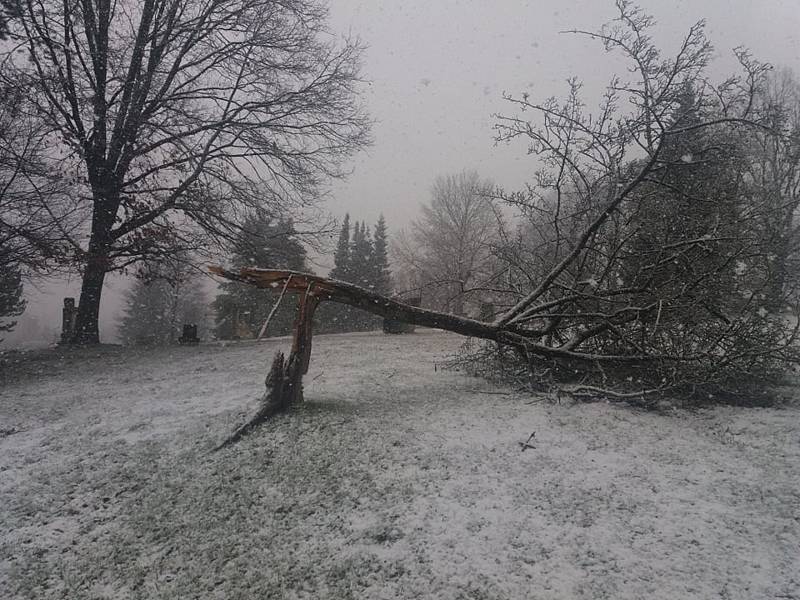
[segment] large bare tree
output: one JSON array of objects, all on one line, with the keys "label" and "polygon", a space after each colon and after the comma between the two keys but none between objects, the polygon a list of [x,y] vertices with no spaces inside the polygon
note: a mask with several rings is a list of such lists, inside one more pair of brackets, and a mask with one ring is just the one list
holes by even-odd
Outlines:
[{"label": "large bare tree", "polygon": [[758,219],[763,236],[769,245],[772,258],[767,267],[772,278],[767,300],[770,310],[779,310],[787,295],[796,297],[800,280],[798,276],[798,252],[800,248],[800,225],[797,212],[800,205],[800,84],[791,70],[783,69],[771,73],[757,96],[755,109],[770,130],[766,132],[757,132],[748,139],[749,154],[747,163],[748,191],[759,204]]},{"label": "large bare tree", "polygon": [[40,121],[27,115],[24,110],[25,90],[17,85],[11,87],[0,85],[0,269],[12,268],[20,270],[26,278],[39,274],[54,272],[67,261],[70,249],[65,242],[80,226],[83,219],[80,210],[69,194],[69,182],[49,164],[46,155],[48,151],[47,140]]},{"label": "large bare tree", "polygon": [[492,207],[491,198],[494,186],[490,181],[481,179],[476,171],[466,171],[437,177],[432,185],[430,202],[422,205],[420,218],[414,221],[408,232],[402,232],[396,237],[393,250],[402,272],[412,281],[417,293],[422,293],[426,305],[457,314],[464,314],[469,301],[486,293],[497,267],[493,252],[498,242],[499,216]]},{"label": "large bare tree", "polygon": [[278,206],[285,210],[315,201],[329,178],[342,175],[342,161],[368,142],[369,123],[356,98],[361,47],[354,41],[337,39],[325,30],[326,11],[316,0],[77,0],[72,2],[16,0],[9,29],[13,46],[2,56],[4,85],[28,89],[23,110],[41,123],[41,136],[49,145],[48,157],[74,184],[70,193],[88,209],[88,222],[82,236],[70,236],[83,275],[74,342],[99,342],[98,313],[105,274],[142,260],[205,244],[209,239],[230,237],[243,213]]}]

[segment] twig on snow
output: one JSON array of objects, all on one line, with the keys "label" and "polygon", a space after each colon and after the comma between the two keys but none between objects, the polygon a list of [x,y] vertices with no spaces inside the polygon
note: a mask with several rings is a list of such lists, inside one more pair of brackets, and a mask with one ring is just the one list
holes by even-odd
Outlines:
[{"label": "twig on snow", "polygon": [[534,438],[536,433],[537,432],[533,431],[525,442],[518,442],[521,447],[521,451],[523,451],[523,452],[527,449],[536,449],[536,447],[530,444],[532,443],[530,443]]}]

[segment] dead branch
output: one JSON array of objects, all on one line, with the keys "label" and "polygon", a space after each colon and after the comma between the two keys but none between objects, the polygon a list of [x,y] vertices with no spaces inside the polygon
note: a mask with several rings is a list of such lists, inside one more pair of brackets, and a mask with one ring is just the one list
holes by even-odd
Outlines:
[{"label": "dead branch", "polygon": [[257,341],[263,338],[268,326],[281,303],[285,295],[289,282],[292,278],[288,278],[276,302],[263,324],[261,328],[257,337]]},{"label": "dead branch", "polygon": [[536,433],[537,432],[533,431],[525,442],[518,442],[521,447],[521,451],[523,452],[528,449],[536,449],[536,447],[531,444],[535,437]]}]

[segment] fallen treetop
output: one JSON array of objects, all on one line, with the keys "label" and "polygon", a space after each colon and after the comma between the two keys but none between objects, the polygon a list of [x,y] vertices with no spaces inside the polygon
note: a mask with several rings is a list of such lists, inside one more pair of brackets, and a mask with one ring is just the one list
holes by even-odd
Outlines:
[{"label": "fallen treetop", "polygon": [[525,330],[499,319],[493,322],[484,322],[461,316],[412,306],[350,283],[296,271],[246,267],[234,272],[218,266],[210,266],[209,271],[225,278],[264,288],[278,289],[285,286],[287,290],[306,294],[318,301],[331,301],[352,306],[383,317],[420,326],[441,329],[464,335],[488,340],[516,348],[529,355],[590,361],[637,362],[667,359],[672,357],[660,355],[605,355],[543,345],[536,341],[543,335],[535,330]]},{"label": "fallen treetop", "polygon": [[[622,400],[645,399],[650,395],[660,393],[676,385],[665,378],[657,367],[699,361],[698,355],[671,356],[640,351],[629,355],[602,354],[575,349],[610,322],[574,325],[576,334],[559,346],[547,346],[542,343],[544,333],[535,329],[526,329],[505,317],[518,309],[518,304],[492,322],[484,322],[452,314],[439,312],[412,306],[353,284],[297,271],[257,268],[243,268],[235,272],[214,265],[208,270],[222,277],[261,288],[281,290],[281,298],[288,290],[300,295],[291,351],[287,360],[279,351],[272,363],[260,409],[250,420],[219,445],[218,450],[235,443],[269,417],[303,400],[303,375],[308,371],[312,345],[314,312],[321,301],[332,301],[348,305],[389,319],[448,331],[492,341],[515,348],[532,365],[535,359],[563,360],[599,364],[642,367],[641,371],[653,371],[657,384],[647,389],[643,379],[637,379],[633,385],[639,389],[603,389],[582,383],[570,392],[577,396],[590,395]],[[605,369],[598,367],[600,374],[605,378]],[[633,382],[630,374],[624,381]],[[571,372],[583,371],[582,367]]]}]

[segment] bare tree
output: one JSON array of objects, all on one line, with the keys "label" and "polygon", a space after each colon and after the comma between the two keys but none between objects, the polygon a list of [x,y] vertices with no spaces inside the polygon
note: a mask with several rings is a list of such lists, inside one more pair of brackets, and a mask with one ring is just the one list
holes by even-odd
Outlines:
[{"label": "bare tree", "polygon": [[800,206],[800,84],[792,72],[785,69],[770,74],[756,98],[755,110],[771,131],[754,133],[747,141],[749,149],[747,168],[748,193],[752,194],[755,214],[765,240],[769,242],[772,258],[767,265],[771,281],[767,305],[772,312],[784,309],[786,297],[796,298],[799,281],[796,274],[800,265],[797,254],[800,249],[800,228],[797,211]]},{"label": "bare tree", "polygon": [[[770,248],[756,217],[765,207],[746,192],[747,141],[757,136],[782,137],[755,110],[757,94],[768,69],[743,50],[736,50],[744,74],[712,86],[705,74],[712,52],[701,22],[691,28],[675,58],[665,59],[647,34],[653,20],[625,0],[618,0],[619,17],[597,32],[576,31],[602,41],[607,52],[622,53],[636,77],[629,82],[614,78],[596,115],[585,114],[578,81],[571,81],[567,101],[532,102],[527,96],[507,98],[520,111],[540,116],[537,122],[515,115],[498,117],[498,140],[524,139],[543,164],[534,186],[504,199],[520,208],[538,234],[527,250],[539,261],[517,256],[514,289],[509,289],[509,307],[494,324],[537,338],[542,348],[528,349],[528,360],[558,352],[562,357],[598,365],[594,377],[605,382],[610,369],[599,364],[623,363],[636,395],[678,388],[690,391],[733,381],[759,381],[779,373],[786,361],[796,360],[796,330],[771,313],[765,296],[770,286]],[[597,386],[586,386],[587,393],[597,393]]]},{"label": "bare tree", "polygon": [[24,85],[33,92],[26,97],[26,111],[38,118],[50,149],[47,157],[74,180],[73,193],[90,215],[86,239],[70,236],[71,245],[79,247],[83,275],[75,342],[99,342],[97,318],[105,274],[151,257],[160,257],[202,245],[210,239],[230,237],[241,214],[255,208],[303,206],[319,197],[328,178],[342,175],[341,162],[368,142],[368,122],[355,97],[361,46],[349,40],[339,42],[325,30],[326,11],[315,0],[147,0],[121,3],[108,0],[82,0],[72,3],[19,0],[9,27],[13,47],[3,55],[5,84]]},{"label": "bare tree", "polygon": [[35,274],[50,273],[67,262],[71,249],[63,241],[81,225],[83,219],[69,195],[69,182],[46,162],[47,142],[41,134],[40,123],[24,111],[26,90],[19,86],[0,86],[0,269],[9,268],[20,269],[27,278]]},{"label": "bare tree", "polygon": [[467,302],[488,290],[498,265],[492,252],[498,240],[498,216],[490,203],[494,186],[489,180],[481,180],[476,171],[466,171],[458,174],[437,177],[431,189],[431,202],[421,207],[422,216],[412,224],[410,231],[397,236],[393,250],[400,263],[400,267],[424,292],[426,305],[457,314],[464,314]]},{"label": "bare tree", "polygon": [[[607,51],[621,54],[629,63],[632,80],[613,79],[597,114],[586,114],[575,80],[565,101],[534,102],[526,96],[507,98],[517,113],[498,117],[497,130],[500,141],[524,140],[542,165],[535,182],[519,193],[500,194],[500,199],[517,208],[525,222],[514,236],[501,231],[502,278],[494,281],[493,292],[506,303],[493,323],[410,306],[349,284],[291,272],[252,268],[222,275],[263,287],[283,285],[302,294],[307,314],[299,322],[308,323],[318,302],[335,300],[396,320],[440,328],[510,346],[537,377],[556,376],[571,394],[648,402],[669,391],[697,398],[730,393],[751,394],[781,376],[788,366],[798,362],[798,311],[784,285],[779,306],[793,309],[794,319],[772,312],[769,303],[773,276],[769,266],[775,259],[775,240],[764,235],[764,218],[772,214],[760,195],[753,193],[750,165],[753,140],[762,135],[786,137],[757,111],[758,94],[769,68],[737,50],[743,74],[715,85],[705,76],[712,52],[701,22],[690,29],[675,57],[665,59],[647,34],[653,20],[626,1],[618,0],[618,18],[597,32],[579,32],[601,40]],[[298,327],[286,379],[296,392],[309,359],[310,330]]]}]

